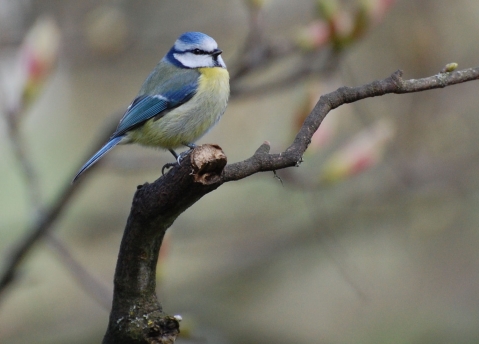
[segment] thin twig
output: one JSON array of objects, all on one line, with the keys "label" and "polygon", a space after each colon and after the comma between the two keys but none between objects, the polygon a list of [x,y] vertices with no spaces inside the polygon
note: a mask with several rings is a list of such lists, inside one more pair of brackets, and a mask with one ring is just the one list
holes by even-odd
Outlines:
[{"label": "thin twig", "polygon": [[[68,181],[64,186],[52,205],[45,209],[40,217],[26,232],[13,248],[8,256],[4,260],[4,266],[0,275],[0,301],[6,289],[14,280],[16,276],[16,271],[36,242],[40,240],[50,229],[64,209],[67,207],[72,198],[81,188],[88,178],[88,175],[72,184]],[[105,129],[99,141],[103,144],[108,138],[116,126],[111,122]],[[99,145],[96,145],[89,155],[93,154]],[[93,165],[91,169],[96,169],[100,164]]]},{"label": "thin twig", "polygon": [[40,183],[38,179],[38,173],[36,170],[34,165],[28,155],[26,142],[22,139],[20,131],[21,113],[23,109],[19,108],[15,110],[11,109],[6,111],[5,118],[7,126],[7,132],[13,154],[24,178],[24,184],[28,186],[26,189],[29,195],[28,198],[32,212],[32,217],[33,221],[40,217],[42,212],[42,204]]},{"label": "thin twig", "polygon": [[386,79],[374,81],[372,83],[357,87],[342,87],[331,93],[321,96],[315,107],[307,118],[293,142],[284,152],[277,154],[269,154],[269,146],[266,142],[257,150],[253,156],[241,162],[230,164],[225,167],[222,177],[223,182],[239,180],[258,172],[271,171],[299,165],[302,160],[302,155],[310,144],[312,135],[316,132],[326,115],[333,109],[345,104],[368,98],[394,93],[398,94],[418,92],[440,88],[479,79],[479,67],[445,73],[440,73],[430,77],[419,79],[402,80],[402,71],[397,71]]},{"label": "thin twig", "polygon": [[83,288],[89,296],[93,297],[105,310],[109,311],[111,307],[111,303],[112,299],[111,295],[111,291],[91,275],[89,271],[84,268],[72,255],[63,242],[52,233],[47,233],[46,238],[49,245],[60,257],[59,261],[66,266],[72,275],[77,281],[79,286]]}]

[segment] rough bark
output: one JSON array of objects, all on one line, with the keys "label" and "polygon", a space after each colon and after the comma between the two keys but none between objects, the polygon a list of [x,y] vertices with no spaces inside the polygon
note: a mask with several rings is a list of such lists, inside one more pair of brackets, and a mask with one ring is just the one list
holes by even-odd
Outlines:
[{"label": "rough bark", "polygon": [[173,343],[179,331],[178,319],[164,314],[156,295],[156,268],[159,251],[166,231],[178,216],[203,196],[221,185],[220,176],[226,163],[226,157],[218,146],[204,145],[196,148],[190,155],[190,159],[185,159],[180,166],[174,168],[153,183],[138,186],[133,202],[122,240],[115,273],[113,303],[108,327],[103,343],[107,344],[114,343]]},{"label": "rough bark", "polygon": [[323,95],[304,123],[290,147],[278,154],[270,154],[268,142],[260,146],[253,156],[242,162],[226,165],[226,158],[218,146],[206,145],[195,148],[190,157],[153,183],[139,186],[134,198],[130,215],[128,219],[120,249],[115,276],[113,304],[108,327],[103,344],[118,343],[173,343],[179,331],[179,323],[177,318],[164,314],[155,292],[156,266],[159,250],[166,230],[180,214],[206,194],[216,189],[225,182],[239,180],[257,172],[278,170],[284,168],[299,165],[313,135],[326,115],[333,109],[345,104],[367,98],[392,93],[409,93],[444,87],[455,84],[479,79],[479,67],[455,72],[442,72],[428,78],[414,80],[402,80],[402,71],[397,71],[387,78],[358,87],[343,87],[329,94]]}]

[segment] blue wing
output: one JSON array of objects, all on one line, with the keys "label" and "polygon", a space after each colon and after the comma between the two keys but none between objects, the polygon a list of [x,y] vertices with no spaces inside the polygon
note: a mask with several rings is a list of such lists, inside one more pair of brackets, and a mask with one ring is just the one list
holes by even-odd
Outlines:
[{"label": "blue wing", "polygon": [[196,92],[198,84],[199,73],[191,69],[176,69],[170,65],[161,62],[145,81],[141,89],[138,97],[132,102],[109,141],[91,158],[86,162],[74,178],[73,182],[87,169],[115,146],[120,143],[123,138],[125,133],[137,127],[153,117],[161,117],[170,110],[179,106],[190,100]]},{"label": "blue wing", "polygon": [[111,137],[117,137],[122,135],[140,125],[146,121],[156,116],[161,116],[162,112],[166,114],[166,112],[183,104],[192,98],[196,91],[197,87],[197,82],[191,82],[172,92],[165,92],[164,94],[154,95],[142,95],[136,98],[129,107],[119,124],[117,129]]}]

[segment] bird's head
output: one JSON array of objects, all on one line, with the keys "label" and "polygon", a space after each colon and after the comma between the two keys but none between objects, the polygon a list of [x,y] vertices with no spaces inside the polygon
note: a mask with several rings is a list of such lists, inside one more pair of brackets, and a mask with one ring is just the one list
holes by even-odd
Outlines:
[{"label": "bird's head", "polygon": [[218,49],[218,46],[215,40],[209,36],[200,32],[186,32],[180,36],[165,57],[167,61],[183,68],[219,67],[226,68],[226,66],[221,56],[222,50]]}]

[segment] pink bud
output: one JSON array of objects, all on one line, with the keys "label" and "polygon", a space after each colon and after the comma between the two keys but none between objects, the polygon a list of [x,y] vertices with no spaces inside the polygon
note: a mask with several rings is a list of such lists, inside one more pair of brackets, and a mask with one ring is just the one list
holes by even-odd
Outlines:
[{"label": "pink bud", "polygon": [[393,123],[385,119],[381,119],[370,127],[363,130],[357,134],[348,142],[331,156],[324,164],[320,177],[321,181],[335,182],[359,173],[377,164],[383,157],[387,144],[394,136]]},{"label": "pink bud", "polygon": [[306,27],[300,30],[297,36],[296,40],[299,46],[305,50],[312,50],[317,49],[321,47],[329,42],[331,33],[330,27],[325,21],[316,20],[311,23]]},{"label": "pink bud", "polygon": [[44,17],[39,19],[29,31],[24,40],[20,52],[23,72],[25,80],[23,93],[25,98],[30,98],[38,92],[46,78],[50,75],[57,60],[58,56],[60,41],[60,31],[52,18]]},{"label": "pink bud", "polygon": [[396,0],[374,0],[370,6],[368,11],[371,19],[374,24],[377,24],[382,21],[388,12],[395,4]]}]

